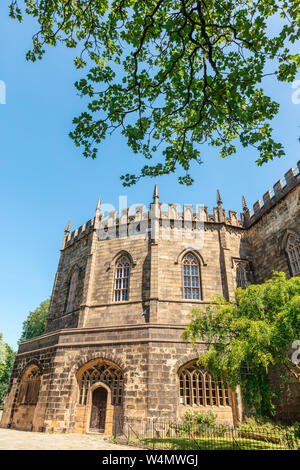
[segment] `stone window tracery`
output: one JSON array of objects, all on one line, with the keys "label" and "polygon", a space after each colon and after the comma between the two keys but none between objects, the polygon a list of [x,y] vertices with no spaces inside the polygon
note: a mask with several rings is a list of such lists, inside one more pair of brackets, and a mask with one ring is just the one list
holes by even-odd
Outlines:
[{"label": "stone window tracery", "polygon": [[123,381],[123,374],[121,370],[117,367],[101,359],[98,363],[94,364],[89,367],[82,373],[79,383],[80,389],[79,404],[87,405],[88,392],[91,386],[98,382],[102,382],[110,387],[112,394],[112,405],[120,405],[122,401]]},{"label": "stone window tracery", "polygon": [[184,257],[182,262],[183,270],[183,279],[184,299],[188,299],[199,300],[201,299],[200,288],[200,268],[199,263],[196,257],[191,253],[187,253]]},{"label": "stone window tracery", "polygon": [[289,259],[290,265],[292,271],[292,275],[295,276],[300,275],[300,238],[293,234],[292,234],[288,236],[286,247],[286,251]]},{"label": "stone window tracery", "polygon": [[236,283],[237,287],[246,288],[248,283],[247,280],[247,275],[245,267],[242,264],[238,263],[236,269]]},{"label": "stone window tracery", "polygon": [[129,300],[129,286],[130,270],[131,264],[127,256],[123,255],[118,260],[116,264],[115,271],[114,302],[120,302]]},{"label": "stone window tracery", "polygon": [[227,386],[219,379],[214,379],[204,368],[197,366],[196,361],[188,364],[181,369],[179,373],[179,397],[181,405],[190,406],[202,406],[206,407],[211,406],[230,406],[229,397],[229,391]]}]

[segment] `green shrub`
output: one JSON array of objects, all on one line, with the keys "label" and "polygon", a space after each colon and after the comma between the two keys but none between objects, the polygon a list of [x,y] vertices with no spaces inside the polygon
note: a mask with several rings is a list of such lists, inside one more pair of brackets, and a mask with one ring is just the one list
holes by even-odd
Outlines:
[{"label": "green shrub", "polygon": [[214,427],[216,424],[216,416],[212,411],[204,412],[187,411],[185,414],[185,420],[190,421],[192,424],[197,425],[203,426],[208,428],[210,427]]},{"label": "green shrub", "polygon": [[228,426],[216,424],[216,415],[212,411],[204,412],[189,411],[185,413],[183,421],[180,423],[172,422],[169,428],[174,430],[176,435],[183,435],[192,432],[195,434],[203,432],[209,433],[213,433],[217,432],[222,435],[228,430]]},{"label": "green shrub", "polygon": [[293,449],[299,447],[300,443],[300,423],[298,422],[291,426],[285,426],[280,424],[274,423],[267,418],[258,418],[250,417],[252,418],[247,418],[245,422],[239,425],[239,430],[243,431],[256,433],[257,435],[261,434],[264,438],[277,438],[289,448]]},{"label": "green shrub", "polygon": [[295,422],[293,426],[294,430],[294,435],[296,439],[300,439],[300,422],[296,422],[296,424]]},{"label": "green shrub", "polygon": [[[264,441],[279,442],[292,450],[300,447],[300,422],[295,423],[293,426],[285,426],[273,422],[266,418],[258,418],[252,417],[247,419],[235,429],[241,431],[241,433],[253,434],[254,439],[260,439]],[[189,410],[185,414],[182,422],[172,422],[169,429],[174,431],[177,437],[184,437],[191,435],[211,434],[213,436],[225,436],[232,428],[229,423],[221,424],[216,424],[216,414],[211,411],[203,412]]]}]

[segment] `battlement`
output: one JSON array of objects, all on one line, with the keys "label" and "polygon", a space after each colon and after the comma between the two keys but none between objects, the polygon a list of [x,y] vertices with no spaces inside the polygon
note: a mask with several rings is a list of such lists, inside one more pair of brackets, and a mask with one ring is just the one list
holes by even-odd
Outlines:
[{"label": "battlement", "polygon": [[152,225],[154,221],[159,223],[159,227],[165,229],[169,227],[183,230],[189,228],[193,230],[200,226],[199,224],[217,224],[222,223],[236,227],[243,228],[243,213],[240,220],[236,211],[229,210],[227,215],[221,204],[213,208],[213,212],[209,213],[207,206],[197,204],[196,208],[191,204],[185,204],[181,208],[179,204],[172,203],[166,204],[159,202],[150,204],[149,212],[144,205],[136,206],[133,211],[131,208],[122,209],[120,217],[116,210],[109,212],[106,217],[99,210],[95,217],[89,220],[78,228],[70,233],[69,223],[66,229],[62,249],[67,248],[88,235],[95,230],[102,231],[103,235],[102,239],[109,238],[120,238],[133,235],[144,234],[146,238],[151,231]]},{"label": "battlement", "polygon": [[164,204],[159,201],[157,186],[155,187],[154,198],[149,210],[143,205],[122,209],[120,214],[115,210],[109,212],[105,218],[101,210],[101,201],[99,199],[96,211],[96,216],[70,233],[70,224],[68,223],[65,233],[62,250],[67,248],[88,235],[95,230],[101,231],[104,235],[101,239],[110,238],[122,238],[128,236],[142,234],[146,237],[151,233],[154,220],[163,230],[167,228],[186,229],[188,225],[193,230],[197,228],[197,223],[212,224],[217,224],[222,223],[226,225],[241,228],[248,228],[255,223],[291,191],[295,187],[300,183],[300,161],[297,162],[298,173],[292,168],[285,173],[285,185],[281,179],[273,185],[273,191],[269,190],[262,196],[263,202],[259,200],[254,203],[253,208],[253,212],[247,207],[243,198],[243,213],[241,213],[239,218],[237,212],[232,210],[228,210],[228,215],[223,207],[219,191],[217,191],[217,205],[210,214],[207,206],[197,204],[195,208],[192,204],[185,204],[181,206],[175,203]]},{"label": "battlement", "polygon": [[130,223],[139,223],[146,220],[150,222],[153,218],[157,218],[162,222],[168,220],[172,221],[177,220],[182,222],[182,227],[184,227],[184,222],[199,221],[214,223],[223,222],[227,224],[241,227],[243,223],[241,219],[239,219],[236,211],[229,210],[227,218],[224,208],[213,207],[213,213],[208,213],[208,207],[203,205],[196,205],[196,211],[192,204],[184,204],[182,212],[180,209],[180,205],[173,203],[166,204],[158,203],[157,211],[154,216],[154,204],[151,204],[151,207],[149,211],[146,210],[144,205],[137,206],[133,212],[130,208],[123,209],[120,217],[117,216],[117,211],[111,211],[106,218],[101,220],[102,224],[108,227],[117,226]]},{"label": "battlement", "polygon": [[273,191],[269,190],[265,192],[262,198],[263,200],[263,204],[260,199],[253,204],[253,208],[254,214],[246,207],[244,207],[244,224],[246,228],[250,227],[252,225],[257,222],[260,218],[272,208],[281,200],[293,189],[300,183],[300,161],[297,162],[298,173],[292,168],[287,171],[284,176],[285,180],[285,185],[281,179],[275,183],[273,187]]},{"label": "battlement", "polygon": [[95,219],[97,218],[94,218],[89,220],[84,224],[79,227],[79,228],[74,230],[70,233],[68,227],[65,231],[64,240],[62,249],[66,248],[83,238],[93,231],[95,227]]}]

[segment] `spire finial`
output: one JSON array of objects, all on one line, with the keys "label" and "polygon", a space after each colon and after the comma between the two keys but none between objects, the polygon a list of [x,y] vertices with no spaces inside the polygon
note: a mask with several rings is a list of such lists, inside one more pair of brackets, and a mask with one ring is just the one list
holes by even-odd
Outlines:
[{"label": "spire finial", "polygon": [[101,197],[99,197],[97,204],[96,211],[96,215],[99,216],[100,214],[101,201]]},{"label": "spire finial", "polygon": [[245,198],[243,194],[242,196],[242,200],[243,210],[248,210],[247,204]]},{"label": "spire finial", "polygon": [[155,186],[153,196],[153,201],[155,204],[158,203],[159,197],[158,188],[156,183]]},{"label": "spire finial", "polygon": [[222,200],[221,198],[219,189],[217,189],[217,205],[220,206],[222,205]]},{"label": "spire finial", "polygon": [[69,233],[70,231],[70,219],[67,223],[65,230],[66,233]]},{"label": "spire finial", "polygon": [[64,233],[63,241],[62,246],[62,251],[65,247],[68,239],[69,239],[70,227],[70,219],[67,223]]}]

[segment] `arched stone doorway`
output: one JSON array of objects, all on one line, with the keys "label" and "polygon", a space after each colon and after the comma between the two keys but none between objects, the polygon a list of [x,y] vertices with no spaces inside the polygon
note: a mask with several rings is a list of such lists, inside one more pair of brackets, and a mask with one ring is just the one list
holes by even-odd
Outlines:
[{"label": "arched stone doorway", "polygon": [[75,407],[75,432],[97,432],[105,434],[112,434],[116,420],[120,419],[122,406],[123,384],[123,373],[120,367],[116,364],[103,358],[99,358],[88,362],[79,369],[77,373],[78,388],[77,403]]},{"label": "arched stone doorway", "polygon": [[92,397],[92,402],[90,420],[89,431],[97,431],[101,433],[105,433],[105,424],[106,420],[107,402],[108,394],[106,389],[103,387],[99,387],[93,390]]}]

